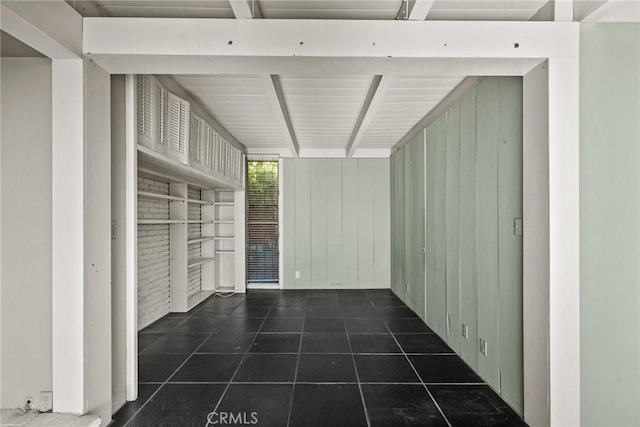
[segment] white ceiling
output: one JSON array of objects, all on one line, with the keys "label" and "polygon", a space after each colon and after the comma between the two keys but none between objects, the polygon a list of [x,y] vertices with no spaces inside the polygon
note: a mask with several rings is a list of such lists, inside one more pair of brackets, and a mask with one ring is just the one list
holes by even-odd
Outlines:
[{"label": "white ceiling", "polygon": [[280,81],[295,133],[300,148],[344,148],[348,142],[355,125],[372,80],[372,76],[327,76],[307,77],[281,76]]},{"label": "white ceiling", "polygon": [[[268,151],[281,152],[291,146],[292,139],[305,151],[323,149],[347,149],[350,141],[356,139],[357,148],[388,150],[440,102],[465,78],[461,75],[436,77],[414,76],[384,76],[385,85],[376,86],[377,79],[372,75],[350,76],[326,73],[315,76],[287,75],[276,76],[252,74],[249,69],[247,75],[182,75],[173,77],[188,91],[231,133],[251,151]],[[66,0],[85,16],[90,15],[135,17],[228,18],[249,14],[262,19],[310,19],[387,20],[402,19],[408,15],[407,2],[402,0],[100,0],[82,1]],[[464,20],[526,21],[535,16],[550,0],[436,0],[425,9],[427,20]],[[280,88],[283,101],[274,98]],[[356,128],[364,115],[362,129]],[[408,0],[410,5],[423,0]],[[536,20],[546,15],[537,14]],[[279,80],[279,89],[273,82]]]},{"label": "white ceiling", "polygon": [[432,109],[454,88],[462,81],[462,77],[444,77],[440,78],[417,76],[396,76],[392,80],[378,108],[359,145],[360,148],[389,148],[389,142],[393,141],[392,146],[398,141],[419,121]]},{"label": "white ceiling", "polygon": [[275,148],[283,146],[283,134],[266,94],[262,77],[258,75],[237,75],[233,76],[225,75],[195,75],[191,76],[174,76],[176,81],[192,94],[196,99],[200,100],[203,106],[232,134],[247,147]]}]

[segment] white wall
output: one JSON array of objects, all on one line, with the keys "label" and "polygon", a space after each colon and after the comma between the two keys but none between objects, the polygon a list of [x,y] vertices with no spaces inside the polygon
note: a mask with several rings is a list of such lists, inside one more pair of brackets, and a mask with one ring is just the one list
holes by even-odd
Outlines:
[{"label": "white wall", "polygon": [[26,396],[33,396],[38,404],[39,391],[52,391],[51,286],[51,131],[51,60],[38,58],[2,58],[1,63],[2,110],[1,121],[1,152],[2,259],[1,366],[1,408],[22,407]]},{"label": "white wall", "polygon": [[581,283],[580,295],[581,347],[581,424],[587,426],[638,426],[640,422],[640,169],[640,24],[581,24],[580,87],[580,203],[581,225],[580,231]]},{"label": "white wall", "polygon": [[[286,159],[282,162],[283,186],[283,275],[281,279],[285,288],[390,288],[390,164],[388,159]],[[296,270],[300,273],[300,278],[295,277]]]}]

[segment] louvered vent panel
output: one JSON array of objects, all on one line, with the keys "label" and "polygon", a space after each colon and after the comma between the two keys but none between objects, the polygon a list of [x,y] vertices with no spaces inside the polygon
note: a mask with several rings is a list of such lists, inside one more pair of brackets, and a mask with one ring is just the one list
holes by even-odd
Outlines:
[{"label": "louvered vent panel", "polygon": [[187,147],[189,139],[189,125],[190,108],[188,102],[169,92],[168,97],[169,117],[168,128],[168,152],[169,156],[182,162],[188,164]]},{"label": "louvered vent panel", "polygon": [[191,115],[191,130],[189,152],[191,162],[197,164],[201,163],[201,143],[203,139],[203,126],[204,124],[202,119],[195,115]]},{"label": "louvered vent panel", "polygon": [[167,141],[168,103],[168,92],[159,83],[156,86],[157,119],[156,124],[157,140],[158,144],[166,150]]},{"label": "louvered vent panel", "polygon": [[206,137],[205,142],[203,148],[203,160],[202,162],[206,169],[210,169],[213,164],[213,153],[215,141],[216,134],[214,130],[210,126],[206,125]]},{"label": "louvered vent panel", "polygon": [[153,82],[151,77],[144,75],[137,75],[137,88],[136,92],[137,110],[137,128],[138,134],[145,136],[147,138],[152,138],[152,102]]}]

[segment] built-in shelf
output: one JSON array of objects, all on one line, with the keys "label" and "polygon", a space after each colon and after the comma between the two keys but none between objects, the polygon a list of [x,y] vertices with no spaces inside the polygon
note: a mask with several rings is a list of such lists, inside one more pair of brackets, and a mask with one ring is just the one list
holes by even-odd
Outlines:
[{"label": "built-in shelf", "polygon": [[185,222],[182,220],[171,220],[151,219],[138,219],[138,224],[180,224]]},{"label": "built-in shelf", "polygon": [[216,254],[232,254],[236,252],[233,250],[216,250]]},{"label": "built-in shelf", "polygon": [[197,305],[215,293],[215,291],[203,291],[205,290],[198,292],[188,298],[187,305],[187,310],[190,310]]},{"label": "built-in shelf", "polygon": [[189,224],[213,224],[213,222],[212,221],[198,220],[187,220],[189,221],[185,221]]},{"label": "built-in shelf", "polygon": [[233,236],[218,236],[214,237],[214,240],[235,240],[235,237]]},{"label": "built-in shelf", "polygon": [[178,201],[184,201],[184,198],[168,195],[150,192],[139,191],[138,194],[139,197],[143,197],[157,199],[169,200]]},{"label": "built-in shelf", "polygon": [[188,202],[194,204],[207,205],[211,205],[214,203],[207,201],[200,200],[194,199],[188,199]]},{"label": "built-in shelf", "polygon": [[187,268],[190,268],[208,263],[213,261],[214,259],[213,257],[210,257],[206,258],[197,258],[193,259],[188,262]]},{"label": "built-in shelf", "polygon": [[217,206],[233,206],[236,204],[233,202],[215,202],[214,205]]},{"label": "built-in shelf", "polygon": [[196,185],[204,188],[221,187],[227,187],[226,191],[241,190],[243,187],[243,183],[234,181],[230,178],[216,172],[205,173],[190,166],[179,162],[142,145],[137,145],[139,170],[141,169],[153,171],[157,175]]},{"label": "built-in shelf", "polygon": [[194,244],[201,243],[213,240],[215,238],[211,236],[201,236],[203,237],[191,238],[187,240],[188,244]]},{"label": "built-in shelf", "polygon": [[217,220],[213,222],[217,224],[234,224],[234,221],[232,220]]}]

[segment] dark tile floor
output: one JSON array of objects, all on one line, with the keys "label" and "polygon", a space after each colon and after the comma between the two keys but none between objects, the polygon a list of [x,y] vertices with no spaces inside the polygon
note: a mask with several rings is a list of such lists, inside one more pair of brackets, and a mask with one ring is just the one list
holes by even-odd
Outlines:
[{"label": "dark tile floor", "polygon": [[167,315],[139,333],[139,399],[128,403],[116,413],[112,426],[206,426],[208,414],[212,413],[209,425],[241,425],[309,427],[408,426],[515,426],[526,425],[459,357],[397,298],[388,290],[307,290],[301,291],[255,291],[226,298],[212,297],[188,313]]}]

